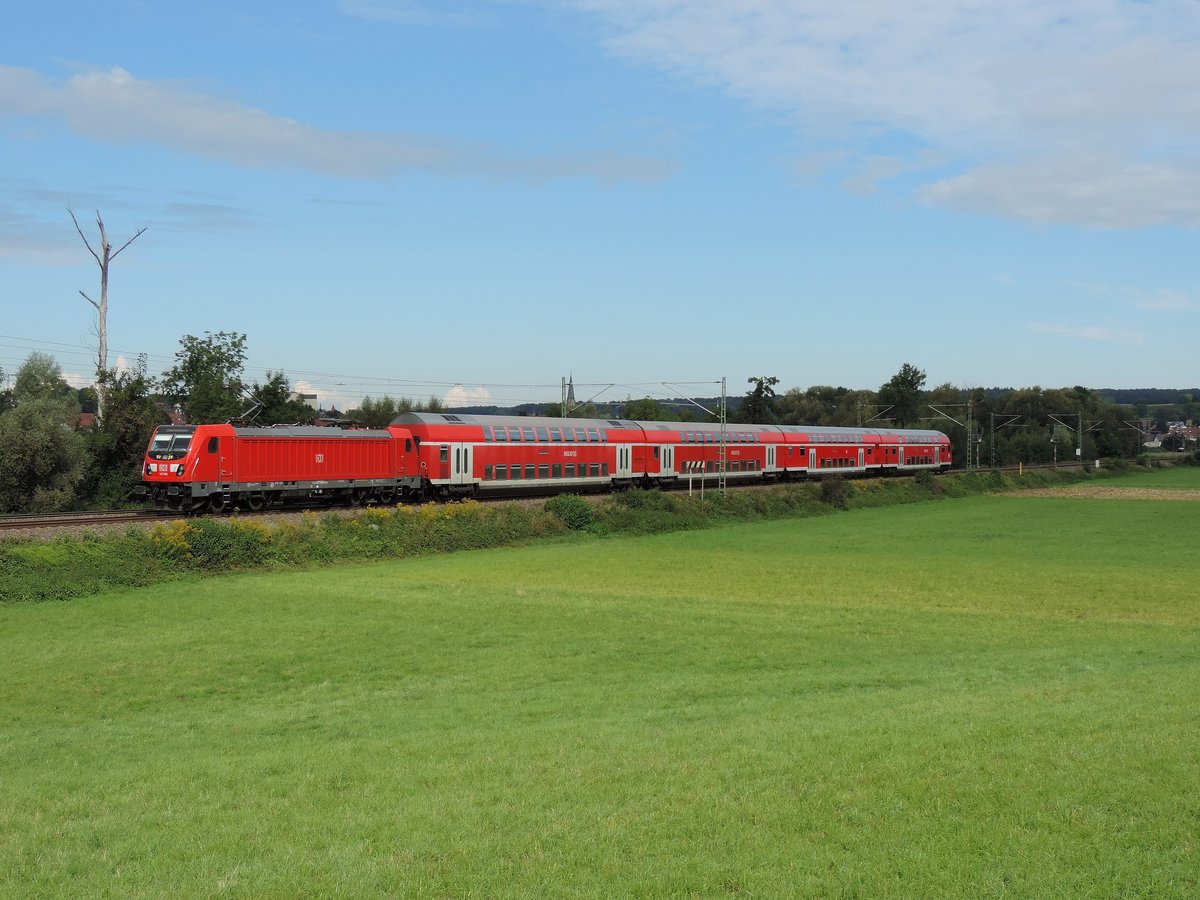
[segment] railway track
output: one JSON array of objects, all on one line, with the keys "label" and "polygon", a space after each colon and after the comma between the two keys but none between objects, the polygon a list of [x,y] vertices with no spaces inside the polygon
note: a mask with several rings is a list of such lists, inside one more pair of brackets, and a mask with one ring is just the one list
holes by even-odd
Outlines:
[{"label": "railway track", "polygon": [[71,513],[0,515],[0,530],[28,530],[46,528],[65,528],[84,527],[90,525],[107,525],[143,522],[149,520],[179,517],[178,513],[170,513],[151,510],[128,510],[124,511],[106,511]]}]

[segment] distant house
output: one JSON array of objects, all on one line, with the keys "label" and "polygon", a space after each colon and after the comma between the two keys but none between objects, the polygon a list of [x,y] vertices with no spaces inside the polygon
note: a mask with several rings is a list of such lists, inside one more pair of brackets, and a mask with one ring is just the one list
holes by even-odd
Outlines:
[{"label": "distant house", "polygon": [[78,416],[75,426],[77,430],[95,430],[98,426],[98,419],[96,413],[90,412],[81,412]]}]

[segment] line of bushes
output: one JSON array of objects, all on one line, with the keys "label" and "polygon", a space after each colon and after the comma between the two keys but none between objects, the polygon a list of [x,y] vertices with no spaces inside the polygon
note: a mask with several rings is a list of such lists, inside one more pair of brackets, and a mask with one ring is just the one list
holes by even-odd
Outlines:
[{"label": "line of bushes", "polygon": [[480,504],[470,501],[440,506],[373,508],[354,516],[310,513],[273,526],[258,519],[179,519],[149,528],[131,527],[122,532],[87,532],[50,541],[19,539],[0,542],[0,602],[58,600],[86,596],[117,588],[149,585],[179,578],[253,569],[292,569],[353,560],[406,557],[423,554],[514,545],[584,533],[595,535],[640,535],[743,522],[824,515],[834,512],[1060,483],[1095,477],[1086,470],[1031,471],[1020,477],[993,471],[909,479],[852,481],[833,475],[819,482],[780,485],[770,490],[720,492],[708,489],[705,495],[633,490],[593,499],[561,494],[538,506],[525,503]]}]

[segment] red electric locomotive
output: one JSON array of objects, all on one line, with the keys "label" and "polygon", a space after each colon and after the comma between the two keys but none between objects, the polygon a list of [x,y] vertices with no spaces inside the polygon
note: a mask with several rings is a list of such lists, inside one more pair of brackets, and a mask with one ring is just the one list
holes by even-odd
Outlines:
[{"label": "red electric locomotive", "polygon": [[248,428],[226,425],[158,426],[146,452],[140,493],[161,509],[222,511],[235,505],[255,512],[275,503],[318,500],[355,504],[370,502],[392,502],[421,487],[412,438],[404,429],[358,430],[299,426]]},{"label": "red electric locomotive", "polygon": [[156,430],[146,455],[141,493],[161,508],[220,511],[235,506],[255,511],[277,503],[318,500],[354,504],[451,496],[552,493],[667,484],[682,480],[727,478],[730,482],[817,477],[837,471],[848,476],[946,470],[952,464],[949,438],[938,431],[731,424],[726,430],[710,424],[569,419],[441,413],[407,413],[384,430],[354,430],[308,427],[241,428],[230,425],[162,426]]}]

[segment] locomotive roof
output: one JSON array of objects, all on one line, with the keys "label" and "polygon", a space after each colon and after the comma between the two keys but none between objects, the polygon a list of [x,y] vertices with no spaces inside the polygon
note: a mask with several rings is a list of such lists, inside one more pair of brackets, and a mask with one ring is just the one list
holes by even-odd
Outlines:
[{"label": "locomotive roof", "polygon": [[235,427],[234,432],[240,437],[293,437],[320,438],[326,440],[353,439],[389,439],[393,436],[387,430],[369,429],[349,429],[315,426],[262,426],[258,427]]}]

